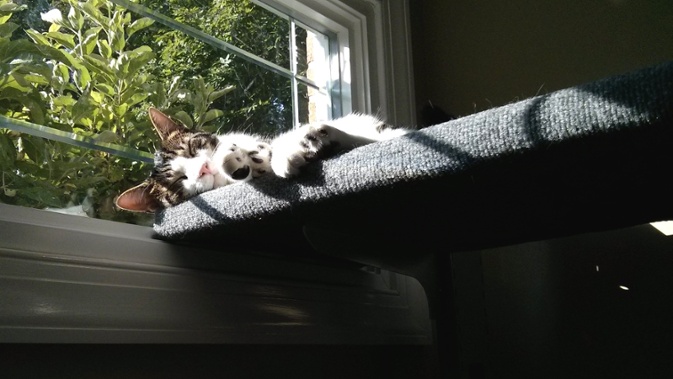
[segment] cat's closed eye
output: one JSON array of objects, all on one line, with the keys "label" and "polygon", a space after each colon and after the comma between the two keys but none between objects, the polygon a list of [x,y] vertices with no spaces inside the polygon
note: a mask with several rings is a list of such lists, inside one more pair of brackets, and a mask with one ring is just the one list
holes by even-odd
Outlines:
[{"label": "cat's closed eye", "polygon": [[194,157],[197,155],[198,151],[204,149],[205,145],[203,141],[195,138],[196,139],[191,139],[188,144],[188,153],[190,157]]},{"label": "cat's closed eye", "polygon": [[190,136],[190,137],[186,142],[187,151],[186,152],[188,157],[194,157],[198,155],[199,151],[204,150],[210,151],[214,150],[217,144],[217,139],[213,135],[207,134],[195,134]]},{"label": "cat's closed eye", "polygon": [[188,177],[185,173],[179,172],[175,172],[168,175],[167,174],[167,178],[171,186],[176,185],[176,184],[188,179]]}]

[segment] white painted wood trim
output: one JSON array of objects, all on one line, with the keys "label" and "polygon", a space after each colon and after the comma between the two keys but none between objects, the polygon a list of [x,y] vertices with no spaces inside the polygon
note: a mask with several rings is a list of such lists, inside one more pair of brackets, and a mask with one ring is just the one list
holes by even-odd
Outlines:
[{"label": "white painted wood trim", "polygon": [[[393,124],[403,126],[414,126],[416,118],[411,41],[411,30],[408,0],[260,0],[265,3],[278,8],[316,30],[336,36],[340,46],[341,83],[344,96],[344,112],[353,111],[377,113]],[[344,62],[349,62],[350,70],[344,66]]]},{"label": "white painted wood trim", "polygon": [[433,343],[426,296],[417,280],[397,274],[365,270],[354,264],[337,264],[331,259],[289,257],[278,251],[259,251],[223,246],[219,249],[165,242],[153,238],[151,228],[0,204],[0,343],[172,343],[369,345],[388,344],[425,345]]}]

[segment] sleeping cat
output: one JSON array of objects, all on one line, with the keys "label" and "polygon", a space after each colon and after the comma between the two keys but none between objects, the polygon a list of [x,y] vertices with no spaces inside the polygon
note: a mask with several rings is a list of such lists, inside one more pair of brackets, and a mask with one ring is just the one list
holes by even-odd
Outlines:
[{"label": "sleeping cat", "polygon": [[397,137],[407,133],[410,129],[392,128],[377,117],[360,114],[351,114],[338,119],[314,124],[308,124],[282,134],[271,140],[255,135],[239,133],[216,134],[190,130],[153,107],[148,111],[151,121],[161,140],[161,148],[155,155],[154,167],[148,179],[123,193],[117,198],[116,205],[123,210],[149,212],[178,204],[200,193],[238,182],[244,182],[268,173],[287,178],[298,175],[304,165],[327,154]]}]

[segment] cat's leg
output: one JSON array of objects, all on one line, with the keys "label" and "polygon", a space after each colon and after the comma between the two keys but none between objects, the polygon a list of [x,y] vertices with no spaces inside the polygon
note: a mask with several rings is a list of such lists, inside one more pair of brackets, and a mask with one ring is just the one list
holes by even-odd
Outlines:
[{"label": "cat's leg", "polygon": [[371,143],[399,137],[409,132],[409,129],[394,129],[376,117],[367,115],[352,114],[341,118],[319,123],[305,125],[299,128],[285,133],[275,139],[272,143],[272,154],[271,166],[275,174],[282,177],[296,176],[304,165],[329,153],[350,149]]},{"label": "cat's leg", "polygon": [[328,131],[330,128],[320,124],[309,124],[282,134],[273,140],[271,144],[272,153],[271,160],[271,168],[276,175],[282,177],[290,177],[295,176],[300,173],[300,168],[318,157],[319,154],[331,145],[330,137]]},{"label": "cat's leg", "polygon": [[349,115],[336,119],[324,122],[324,124],[339,131],[341,133],[333,133],[332,141],[342,149],[348,149],[364,145],[369,143],[382,141],[399,137],[411,131],[410,129],[400,128],[394,128],[382,120],[375,116],[363,114],[349,114]]}]

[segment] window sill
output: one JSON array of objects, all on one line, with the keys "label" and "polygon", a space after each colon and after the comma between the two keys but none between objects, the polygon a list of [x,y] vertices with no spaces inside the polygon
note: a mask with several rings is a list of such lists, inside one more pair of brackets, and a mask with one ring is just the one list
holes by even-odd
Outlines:
[{"label": "window sill", "polygon": [[431,344],[431,332],[425,293],[418,282],[412,278],[387,272],[372,272],[347,264],[335,264],[331,261],[295,259],[273,252],[258,252],[241,248],[227,249],[226,243],[219,249],[172,244],[152,238],[151,228],[104,221],[0,204],[0,304],[0,343],[202,343],[249,344]]}]

